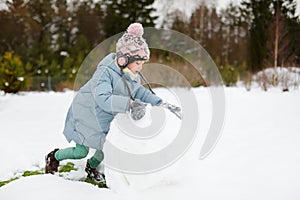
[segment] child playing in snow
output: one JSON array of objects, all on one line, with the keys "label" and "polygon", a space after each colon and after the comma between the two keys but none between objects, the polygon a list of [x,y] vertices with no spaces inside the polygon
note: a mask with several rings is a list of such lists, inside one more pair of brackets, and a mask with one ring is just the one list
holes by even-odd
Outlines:
[{"label": "child playing in snow", "polygon": [[59,162],[66,159],[81,159],[87,156],[90,148],[96,149],[95,153],[87,162],[85,170],[87,173],[87,177],[95,181],[104,182],[104,176],[96,169],[102,161],[104,157],[102,150],[107,135],[109,131],[111,122],[118,113],[125,113],[129,111],[133,120],[140,120],[145,114],[146,103],[150,103],[153,106],[161,106],[168,109],[177,115],[180,115],[181,109],[164,101],[149,90],[143,87],[140,82],[140,78],[139,74],[142,69],[143,64],[149,60],[150,54],[148,45],[142,36],[144,31],[142,25],[138,23],[133,23],[128,27],[126,31],[116,44],[116,53],[112,53],[108,55],[98,64],[97,69],[90,80],[81,88],[75,97],[68,111],[63,132],[66,138],[69,142],[74,141],[77,146],[63,149],[55,149],[46,156],[46,163],[45,172],[53,174],[58,171]]}]

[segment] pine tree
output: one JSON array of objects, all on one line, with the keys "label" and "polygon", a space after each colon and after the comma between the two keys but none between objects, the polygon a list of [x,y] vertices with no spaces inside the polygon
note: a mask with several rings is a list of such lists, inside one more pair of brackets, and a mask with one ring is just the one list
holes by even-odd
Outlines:
[{"label": "pine tree", "polygon": [[23,64],[21,60],[18,56],[14,56],[12,52],[7,52],[2,56],[0,58],[0,90],[2,90],[6,93],[17,93],[25,87],[25,83],[24,78],[25,72],[23,68]]},{"label": "pine tree", "polygon": [[93,3],[93,0],[89,0],[89,1],[82,2],[75,12],[77,21],[77,36],[85,36],[88,40],[90,42],[90,46],[89,51],[99,43],[103,41],[104,37],[103,28],[103,10],[102,12],[100,3]]},{"label": "pine tree", "polygon": [[249,55],[250,71],[257,71],[263,69],[263,60],[266,56],[266,43],[268,36],[268,28],[272,15],[270,11],[271,0],[245,0],[241,3],[243,7],[243,12],[248,13],[248,17],[252,18],[249,25],[250,29],[249,48]]},{"label": "pine tree", "polygon": [[104,19],[104,25],[105,37],[107,38],[115,34],[125,31],[128,26],[132,23],[137,22],[141,23],[145,27],[154,27],[154,20],[158,18],[152,14],[155,10],[152,6],[154,0],[145,0],[141,1],[129,0],[105,0],[106,8],[106,15]]}]

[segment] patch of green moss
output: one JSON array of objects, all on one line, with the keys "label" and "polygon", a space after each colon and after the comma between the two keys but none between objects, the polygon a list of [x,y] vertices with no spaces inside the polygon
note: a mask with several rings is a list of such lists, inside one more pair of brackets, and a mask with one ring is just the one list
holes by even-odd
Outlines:
[{"label": "patch of green moss", "polygon": [[24,177],[36,175],[45,174],[41,171],[25,171],[22,176]]},{"label": "patch of green moss", "polygon": [[77,170],[74,166],[74,164],[70,162],[66,163],[68,164],[59,167],[58,172],[62,173],[63,172],[69,172],[73,170]]},{"label": "patch of green moss", "polygon": [[1,187],[13,181],[19,179],[17,178],[18,177],[14,178],[1,182],[0,183],[0,187]]},{"label": "patch of green moss", "polygon": [[88,178],[87,178],[83,181],[90,184],[92,184],[99,187],[100,188],[108,188],[106,184],[104,183],[95,181]]}]

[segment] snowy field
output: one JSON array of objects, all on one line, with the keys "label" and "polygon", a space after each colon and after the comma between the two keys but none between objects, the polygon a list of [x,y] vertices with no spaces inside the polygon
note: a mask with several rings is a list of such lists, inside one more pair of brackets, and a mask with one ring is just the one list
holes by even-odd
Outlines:
[{"label": "snowy field", "polygon": [[[211,100],[208,89],[204,88],[193,89],[199,104],[199,133],[189,150],[173,165],[156,173],[140,175],[124,175],[104,167],[110,189],[103,189],[83,182],[67,180],[58,176],[48,175],[39,175],[20,178],[0,188],[0,200],[17,200],[21,199],[40,200],[65,199],[80,200],[84,199],[93,200],[109,199],[136,200],[144,199],[148,200],[180,200],[185,199],[200,200],[300,200],[300,194],[300,90],[292,90],[284,94],[278,89],[274,89],[264,92],[260,89],[254,89],[248,92],[243,88],[225,88],[226,102],[226,117],[221,137],[214,150],[208,157],[203,160],[198,159],[205,135],[209,127],[212,111]],[[72,91],[61,93],[48,92],[40,93],[24,93],[20,95],[0,95],[0,139],[0,181],[7,180],[27,170],[34,170],[44,167],[44,156],[54,148],[65,148],[73,145],[66,142],[62,132],[66,113],[74,95]],[[157,140],[157,144],[163,145],[172,139],[178,121],[171,113],[166,113],[168,119],[174,126],[168,126],[161,132],[165,135]],[[118,143],[122,146],[132,146],[125,140],[118,140],[118,128],[113,123],[108,140]],[[78,170],[70,175],[75,179],[85,176],[84,169],[86,160],[85,159],[74,162]],[[156,89],[158,95],[167,98],[168,94],[164,89]],[[135,147],[135,151],[143,147],[151,149],[147,141],[142,141],[142,145]],[[159,148],[156,144],[153,148]]]}]

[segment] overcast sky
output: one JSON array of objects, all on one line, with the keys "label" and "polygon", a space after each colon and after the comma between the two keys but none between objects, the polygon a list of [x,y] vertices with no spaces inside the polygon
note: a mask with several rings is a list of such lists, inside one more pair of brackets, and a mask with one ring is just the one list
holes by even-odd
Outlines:
[{"label": "overcast sky", "polygon": [[[242,1],[243,0],[216,0],[218,5],[219,6],[223,8],[226,7],[227,3],[228,5],[230,1],[231,1],[235,3],[238,3]],[[297,2],[297,13],[300,13],[300,0],[296,0]]]}]

